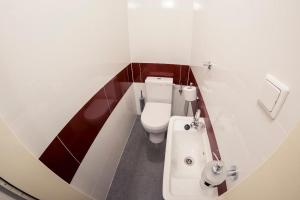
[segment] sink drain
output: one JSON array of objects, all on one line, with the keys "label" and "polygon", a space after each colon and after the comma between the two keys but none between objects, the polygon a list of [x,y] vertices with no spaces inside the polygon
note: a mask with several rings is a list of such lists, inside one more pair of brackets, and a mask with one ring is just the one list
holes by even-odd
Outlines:
[{"label": "sink drain", "polygon": [[185,130],[189,130],[190,129],[190,125],[188,124],[187,123],[184,127]]},{"label": "sink drain", "polygon": [[185,164],[189,166],[193,165],[193,159],[190,157],[186,157],[184,160]]}]

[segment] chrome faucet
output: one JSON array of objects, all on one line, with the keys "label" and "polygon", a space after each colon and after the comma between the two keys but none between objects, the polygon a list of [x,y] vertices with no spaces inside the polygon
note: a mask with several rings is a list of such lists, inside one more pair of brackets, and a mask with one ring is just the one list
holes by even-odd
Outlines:
[{"label": "chrome faucet", "polygon": [[236,165],[234,165],[228,170],[227,171],[227,177],[232,177],[233,180],[237,180],[239,175],[239,172]]},{"label": "chrome faucet", "polygon": [[197,110],[193,119],[193,121],[190,126],[196,128],[194,129],[198,129],[199,125],[202,129],[203,128],[205,127],[204,123],[203,123],[199,121],[200,115],[200,109],[197,109]]}]

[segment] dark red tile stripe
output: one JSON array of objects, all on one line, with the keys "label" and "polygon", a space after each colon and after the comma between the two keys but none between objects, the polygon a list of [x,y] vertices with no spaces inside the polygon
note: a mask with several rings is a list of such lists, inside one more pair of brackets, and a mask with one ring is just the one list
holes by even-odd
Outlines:
[{"label": "dark red tile stripe", "polygon": [[181,65],[181,69],[180,80],[180,84],[183,85],[188,85],[188,75],[190,68],[189,66],[185,65]]},{"label": "dark red tile stripe", "polygon": [[[192,72],[192,70],[190,70],[189,75],[189,83],[193,83],[193,85],[197,86],[197,90],[198,102],[196,102],[196,101],[192,103],[193,112],[195,113],[197,108],[201,110],[201,117],[203,117],[206,125],[207,132],[210,145],[212,153],[214,152],[221,161],[221,156],[219,150],[215,135],[206,106],[200,91],[196,80]],[[226,180],[220,185],[218,187],[218,194],[219,196],[226,192],[227,190]],[[214,156],[212,154],[213,159],[216,160]]]},{"label": "dark red tile stripe", "polygon": [[128,65],[111,80],[92,97],[76,114],[66,125],[43,153],[39,159],[54,172],[68,183],[70,183],[80,164],[99,132],[114,109],[132,83],[132,76],[128,76],[131,71],[131,65]]},{"label": "dark red tile stripe", "polygon": [[84,107],[80,109],[80,110],[68,123],[62,130],[58,135],[58,136],[69,150],[71,151],[75,158],[81,162],[97,135],[108,118],[110,114],[109,105],[108,107],[108,102],[105,95],[104,89],[102,87],[93,98],[88,101]]},{"label": "dark red tile stripe", "polygon": [[188,74],[188,85],[191,85],[198,86],[197,82],[191,69],[189,67]]},{"label": "dark red tile stripe", "polygon": [[80,164],[80,163],[76,161],[62,144],[57,137],[51,143],[46,150],[39,159],[49,168],[59,176],[65,180],[66,182],[70,183],[72,179]]},{"label": "dark red tile stripe", "polygon": [[133,77],[134,82],[145,82],[146,77],[149,76],[171,77],[173,78],[173,82],[176,84],[181,84],[186,85],[188,81],[188,74],[189,66],[183,65],[168,64],[150,63],[132,63]]}]

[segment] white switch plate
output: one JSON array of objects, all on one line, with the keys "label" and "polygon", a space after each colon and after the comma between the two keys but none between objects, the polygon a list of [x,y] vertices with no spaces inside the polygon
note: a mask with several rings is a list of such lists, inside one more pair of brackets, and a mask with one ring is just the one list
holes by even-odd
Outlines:
[{"label": "white switch plate", "polygon": [[277,87],[267,80],[265,80],[260,97],[259,101],[260,101],[267,111],[272,112],[280,95],[281,90],[277,88]]},{"label": "white switch plate", "polygon": [[283,84],[274,77],[272,75],[268,74],[265,78],[264,82],[258,102],[259,104],[268,115],[273,119],[275,119],[281,108],[289,92],[289,88],[285,85]]}]

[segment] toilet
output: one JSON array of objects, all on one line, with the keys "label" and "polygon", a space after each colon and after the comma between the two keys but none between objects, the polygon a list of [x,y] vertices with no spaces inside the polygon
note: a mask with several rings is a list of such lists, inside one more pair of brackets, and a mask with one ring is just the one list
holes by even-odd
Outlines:
[{"label": "toilet", "polygon": [[147,77],[145,81],[146,89],[146,103],[143,111],[141,115],[141,122],[144,128],[149,134],[149,138],[152,143],[160,143],[164,140],[170,117],[171,117],[172,97],[173,82],[173,78],[159,77]]}]

